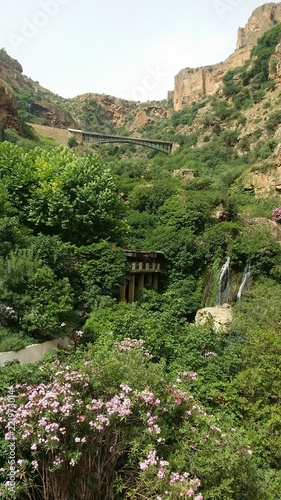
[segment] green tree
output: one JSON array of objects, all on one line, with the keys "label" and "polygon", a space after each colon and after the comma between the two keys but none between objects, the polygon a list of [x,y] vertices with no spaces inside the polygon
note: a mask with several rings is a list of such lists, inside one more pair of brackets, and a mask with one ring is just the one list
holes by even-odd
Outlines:
[{"label": "green tree", "polygon": [[[71,155],[58,152],[64,162],[58,161],[55,169],[47,160],[46,168],[43,173],[39,188],[34,190],[28,210],[28,219],[38,231],[51,234],[59,234],[63,240],[80,245],[87,245],[105,238],[114,241],[122,241],[126,228],[126,223],[124,219],[124,207],[118,196],[111,174],[104,166],[98,157],[92,156],[77,158]],[[37,167],[41,164],[41,160]]]},{"label": "green tree", "polygon": [[74,289],[77,303],[84,311],[90,311],[98,305],[103,296],[119,298],[120,285],[124,283],[129,275],[125,254],[123,250],[108,242],[101,242],[90,245],[72,248],[72,266],[70,262],[69,277]]},{"label": "green tree", "polygon": [[27,204],[32,190],[37,182],[36,170],[33,163],[36,153],[27,153],[22,149],[8,142],[0,143],[0,179],[6,187],[11,205],[21,212],[23,211]]},{"label": "green tree", "polygon": [[[73,302],[70,284],[67,278],[58,280],[52,270],[43,264],[33,247],[26,249],[17,249],[13,251],[4,259],[0,259],[0,287],[1,291],[0,295],[0,299],[2,306],[2,315],[3,319],[8,326],[14,327],[40,339],[45,336],[49,337],[61,333],[60,328],[61,322],[66,320],[73,307]],[[14,314],[8,314],[11,310]]]}]

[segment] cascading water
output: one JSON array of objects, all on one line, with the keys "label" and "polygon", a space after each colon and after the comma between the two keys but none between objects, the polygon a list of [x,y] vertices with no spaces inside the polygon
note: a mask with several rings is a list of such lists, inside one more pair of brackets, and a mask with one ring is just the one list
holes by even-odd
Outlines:
[{"label": "cascading water", "polygon": [[243,290],[247,283],[250,277],[251,272],[250,268],[250,264],[248,263],[245,267],[243,273],[242,278],[237,295],[237,300],[240,300]]},{"label": "cascading water", "polygon": [[226,261],[221,268],[219,274],[218,278],[217,295],[216,305],[222,305],[227,302],[228,302],[231,290],[230,268],[230,259],[228,256]]}]

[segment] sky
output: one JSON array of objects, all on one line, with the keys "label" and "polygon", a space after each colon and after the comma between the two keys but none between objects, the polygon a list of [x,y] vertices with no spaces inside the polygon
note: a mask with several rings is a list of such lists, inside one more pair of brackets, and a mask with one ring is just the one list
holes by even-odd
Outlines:
[{"label": "sky", "polygon": [[131,100],[144,101],[166,99],[168,90],[173,90],[175,75],[183,68],[215,64],[224,60],[235,50],[238,27],[244,27],[254,9],[266,2],[258,0],[26,0],[8,0],[1,5],[0,31],[0,48],[5,48],[8,54],[19,61],[23,67],[23,73],[53,92],[67,99],[89,92],[111,95]]}]

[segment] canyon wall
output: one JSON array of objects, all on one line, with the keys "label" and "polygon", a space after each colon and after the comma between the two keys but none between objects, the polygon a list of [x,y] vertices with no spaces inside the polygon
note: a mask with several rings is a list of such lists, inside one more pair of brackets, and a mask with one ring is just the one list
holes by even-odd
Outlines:
[{"label": "canyon wall", "polygon": [[281,21],[281,3],[268,3],[254,10],[248,22],[244,28],[239,28],[236,49],[225,61],[215,65],[196,68],[186,68],[181,70],[175,77],[174,95],[174,109],[179,110],[195,101],[200,101],[206,97],[216,93],[221,88],[223,84],[222,80],[227,71],[243,65],[250,57],[251,50],[261,36],[270,28]]}]

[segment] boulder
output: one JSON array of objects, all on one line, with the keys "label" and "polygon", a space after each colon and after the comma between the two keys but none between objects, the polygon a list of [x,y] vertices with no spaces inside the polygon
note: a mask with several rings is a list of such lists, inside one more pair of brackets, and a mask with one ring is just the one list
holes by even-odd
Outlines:
[{"label": "boulder", "polygon": [[227,331],[228,328],[233,318],[232,307],[228,304],[223,304],[222,306],[208,307],[198,310],[195,319],[195,323],[201,325],[210,323],[215,331],[219,331],[223,332]]}]

